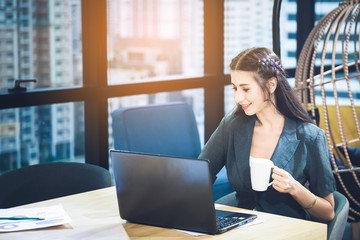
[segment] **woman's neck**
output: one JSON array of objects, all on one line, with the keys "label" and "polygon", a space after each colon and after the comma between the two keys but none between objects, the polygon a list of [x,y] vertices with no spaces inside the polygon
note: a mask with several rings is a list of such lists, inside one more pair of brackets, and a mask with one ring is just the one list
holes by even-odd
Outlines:
[{"label": "woman's neck", "polygon": [[272,129],[283,128],[285,121],[285,117],[273,106],[268,108],[267,108],[256,114],[257,118],[256,122],[256,126],[260,126],[266,128]]}]

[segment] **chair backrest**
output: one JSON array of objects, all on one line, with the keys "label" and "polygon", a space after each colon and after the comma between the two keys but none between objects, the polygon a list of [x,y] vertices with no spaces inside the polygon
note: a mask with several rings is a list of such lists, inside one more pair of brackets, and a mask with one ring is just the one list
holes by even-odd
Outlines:
[{"label": "chair backrest", "polygon": [[53,163],[48,163],[29,166],[11,171],[0,175],[0,187],[1,191],[0,198],[0,208],[7,208],[49,199],[78,193],[112,186],[111,175],[109,171],[99,166],[89,164],[72,162],[57,162]]},{"label": "chair backrest", "polygon": [[335,215],[334,219],[330,222],[328,224],[328,232],[327,236],[328,240],[335,240],[342,239],[345,229],[347,221],[349,210],[349,203],[346,197],[340,193],[336,191],[334,192],[335,208]]},{"label": "chair backrest", "polygon": [[176,156],[197,158],[201,151],[200,140],[196,120],[192,108],[188,104],[181,102],[176,102],[172,103],[160,104],[135,107],[119,108],[112,113],[112,121],[114,141],[114,149],[157,154]]},{"label": "chair backrest", "polygon": [[224,205],[238,207],[238,202],[236,196],[236,192],[234,191],[216,200],[217,205],[218,204],[222,204]]}]

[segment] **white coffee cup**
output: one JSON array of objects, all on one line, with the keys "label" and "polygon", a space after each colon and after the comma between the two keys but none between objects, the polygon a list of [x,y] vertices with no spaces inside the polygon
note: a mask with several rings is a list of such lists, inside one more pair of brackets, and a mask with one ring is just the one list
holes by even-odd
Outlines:
[{"label": "white coffee cup", "polygon": [[251,179],[252,189],[256,191],[266,191],[267,189],[272,183],[273,182],[269,183],[270,179],[271,170],[274,166],[273,162],[271,160],[262,158],[256,158],[250,157],[250,167]]}]

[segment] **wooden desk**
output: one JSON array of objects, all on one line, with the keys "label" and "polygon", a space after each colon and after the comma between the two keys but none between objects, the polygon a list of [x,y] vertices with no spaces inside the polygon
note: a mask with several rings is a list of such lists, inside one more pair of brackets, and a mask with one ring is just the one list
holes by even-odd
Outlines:
[{"label": "wooden desk", "polygon": [[[229,240],[234,239],[265,239],[269,240],[274,239],[298,239],[317,240],[326,239],[327,231],[327,225],[323,224],[259,212],[251,211],[256,214],[264,223],[234,229],[219,235],[205,235],[196,237],[171,229],[162,228],[130,223],[127,223],[119,217],[115,187],[108,188],[87,192],[22,206],[20,207],[39,207],[50,206],[61,203],[66,211],[72,219],[72,223],[65,225],[43,229],[19,232],[5,233],[0,233],[0,239],[32,239],[36,240],[47,239],[74,239],[78,240],[83,239],[144,239],[142,240],[161,239],[163,240],[172,239],[178,240],[183,239],[225,239]],[[217,209],[232,210],[238,210],[240,209],[222,205],[217,205]],[[244,212],[250,212],[245,209]]]}]

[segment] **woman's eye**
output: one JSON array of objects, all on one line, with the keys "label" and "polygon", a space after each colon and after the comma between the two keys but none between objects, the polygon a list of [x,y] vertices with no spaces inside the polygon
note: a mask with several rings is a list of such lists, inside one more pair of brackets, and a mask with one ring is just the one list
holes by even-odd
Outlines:
[{"label": "woman's eye", "polygon": [[237,89],[237,88],[233,86],[232,88],[235,92]]},{"label": "woman's eye", "polygon": [[248,92],[250,90],[248,88],[244,88],[243,90],[244,92]]}]

